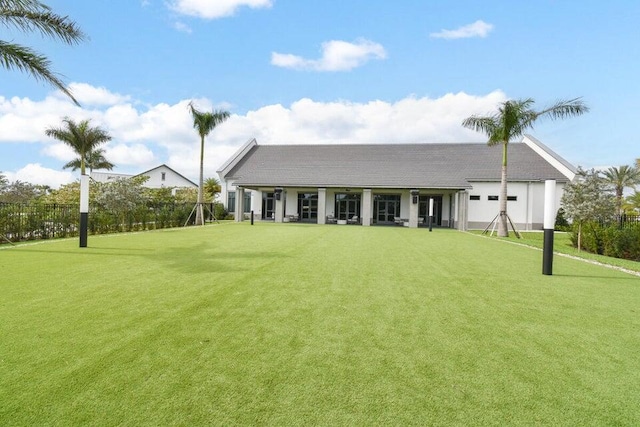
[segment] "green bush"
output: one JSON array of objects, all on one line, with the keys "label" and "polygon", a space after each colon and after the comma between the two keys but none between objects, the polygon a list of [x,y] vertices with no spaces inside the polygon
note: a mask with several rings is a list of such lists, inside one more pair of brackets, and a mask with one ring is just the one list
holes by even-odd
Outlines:
[{"label": "green bush", "polygon": [[[589,252],[607,256],[631,260],[640,261],[640,226],[636,226],[624,228],[620,228],[619,224],[613,224],[604,226],[596,222],[589,222],[582,225],[581,249]],[[577,247],[578,235],[578,226],[574,225],[570,238],[574,247]]]},{"label": "green bush", "polygon": [[632,260],[636,261],[640,261],[640,227],[623,228],[613,227],[613,226],[606,229],[603,254],[607,256]]}]

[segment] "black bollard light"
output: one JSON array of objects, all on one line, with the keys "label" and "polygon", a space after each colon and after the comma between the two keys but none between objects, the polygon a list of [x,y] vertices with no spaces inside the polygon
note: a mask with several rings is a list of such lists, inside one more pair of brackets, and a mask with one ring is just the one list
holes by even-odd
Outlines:
[{"label": "black bollard light", "polygon": [[544,231],[543,252],[543,275],[552,275],[553,261],[554,233],[556,210],[555,204],[556,182],[555,180],[545,180],[545,187],[544,220],[543,227]]}]

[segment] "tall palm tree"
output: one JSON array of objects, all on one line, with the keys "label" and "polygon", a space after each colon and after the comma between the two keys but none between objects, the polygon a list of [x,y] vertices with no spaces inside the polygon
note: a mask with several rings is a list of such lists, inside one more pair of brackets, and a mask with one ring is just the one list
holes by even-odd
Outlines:
[{"label": "tall palm tree", "polygon": [[111,140],[112,138],[106,131],[99,127],[94,127],[90,126],[90,120],[83,120],[77,123],[72,119],[65,117],[63,121],[64,126],[59,128],[52,127],[45,130],[45,134],[58,140],[70,146],[78,156],[81,175],[85,175],[86,166],[90,153],[94,151],[102,144]]},{"label": "tall palm tree", "polygon": [[[111,170],[116,166],[109,162],[104,155],[105,151],[101,148],[99,148],[94,150],[90,151],[85,159],[85,166],[89,168],[90,173],[94,170],[98,170],[102,169]],[[70,168],[75,171],[81,168],[81,160],[79,157],[67,163],[63,167],[64,170]]]},{"label": "tall palm tree", "polygon": [[194,121],[194,127],[197,131],[200,137],[200,164],[198,193],[198,197],[196,213],[196,218],[195,225],[204,225],[203,205],[204,201],[203,196],[203,175],[204,153],[204,144],[205,138],[214,128],[228,119],[231,113],[221,110],[214,110],[211,112],[203,112],[196,109],[193,105],[193,103],[189,103],[189,107]]},{"label": "tall palm tree", "polygon": [[[86,36],[74,21],[65,16],[60,16],[52,12],[50,8],[39,0],[0,0],[0,26],[7,28],[14,28],[24,33],[39,32],[44,36],[60,40],[65,43],[71,45],[76,44],[86,39]],[[11,42],[0,40],[0,66],[10,70],[16,69],[32,75],[35,79],[44,81],[56,87],[72,99],[75,104],[79,104],[57,74],[51,70],[51,63],[47,57],[28,47]]]},{"label": "tall palm tree", "polygon": [[602,172],[606,182],[614,187],[616,198],[616,208],[618,214],[622,214],[622,205],[624,189],[628,187],[635,187],[636,184],[640,183],[640,172],[637,168],[626,165],[623,165],[618,167],[609,167],[606,171]]},{"label": "tall palm tree", "polygon": [[486,134],[489,138],[487,144],[490,146],[503,145],[502,158],[501,185],[499,200],[500,206],[498,236],[503,237],[508,237],[507,214],[507,163],[508,145],[511,140],[522,136],[527,129],[531,129],[537,120],[543,118],[560,119],[572,116],[577,116],[586,112],[590,109],[578,98],[566,101],[559,101],[549,107],[539,111],[533,110],[534,100],[530,98],[519,100],[508,100],[499,105],[498,112],[488,116],[472,116],[465,119],[462,124],[463,126]]}]

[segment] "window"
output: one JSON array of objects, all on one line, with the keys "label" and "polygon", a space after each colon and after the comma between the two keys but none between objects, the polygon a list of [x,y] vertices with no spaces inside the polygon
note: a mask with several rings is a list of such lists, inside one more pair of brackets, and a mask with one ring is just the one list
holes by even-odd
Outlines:
[{"label": "window", "polygon": [[247,191],[245,191],[244,196],[244,212],[246,213],[250,213],[251,211],[251,194]]},{"label": "window", "polygon": [[228,193],[227,206],[227,211],[232,212],[236,211],[235,210],[235,198],[236,194],[235,191],[229,191]]},{"label": "window", "polygon": [[166,180],[166,172],[161,172],[161,180],[164,181]]},{"label": "window", "polygon": [[[499,200],[499,196],[491,195],[493,196],[488,196],[488,200],[491,201],[497,201]],[[517,196],[507,196],[507,200],[510,201],[517,201]],[[473,197],[472,195],[471,197]]]},{"label": "window", "polygon": [[470,195],[470,200],[480,200],[480,196],[478,195]]}]

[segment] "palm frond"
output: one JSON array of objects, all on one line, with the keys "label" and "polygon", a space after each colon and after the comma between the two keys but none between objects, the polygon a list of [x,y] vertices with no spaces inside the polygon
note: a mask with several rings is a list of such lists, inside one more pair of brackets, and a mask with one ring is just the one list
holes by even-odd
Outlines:
[{"label": "palm frond", "polygon": [[38,31],[44,36],[58,39],[70,45],[80,43],[88,38],[86,34],[81,30],[77,24],[66,16],[61,16],[54,13],[47,9],[39,10],[30,10],[23,8],[0,8],[0,22],[6,27],[13,27],[21,31],[26,33]]},{"label": "palm frond", "polygon": [[78,102],[62,81],[60,77],[50,69],[51,62],[44,56],[27,47],[16,44],[4,42],[0,39],[0,66],[10,70],[15,69],[30,74],[37,80],[44,81],[56,87],[68,96],[76,105],[80,105]]}]

